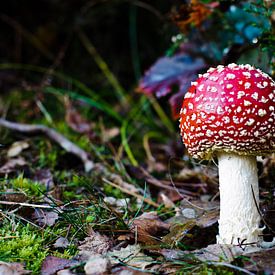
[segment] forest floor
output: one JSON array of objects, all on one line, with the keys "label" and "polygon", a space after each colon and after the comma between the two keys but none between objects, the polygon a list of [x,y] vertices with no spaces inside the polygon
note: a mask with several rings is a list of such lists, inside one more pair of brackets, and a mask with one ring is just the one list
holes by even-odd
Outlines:
[{"label": "forest floor", "polygon": [[[74,100],[54,89],[36,93],[15,89],[2,97],[6,116],[0,120],[1,132],[1,183],[0,213],[1,217],[0,238],[0,270],[7,272],[12,270],[22,274],[28,270],[35,274],[63,274],[60,270],[69,274],[138,274],[142,273],[155,274],[250,274],[274,271],[274,248],[250,254],[235,253],[236,248],[245,252],[245,241],[234,247],[215,245],[218,229],[219,201],[217,168],[214,162],[196,162],[186,153],[176,129],[178,124],[167,118],[156,100],[135,93],[109,109],[107,101],[100,97],[101,110],[85,97],[76,96]],[[268,203],[274,182],[275,156],[271,155],[259,161],[262,215],[269,226],[274,226],[274,212]]]}]

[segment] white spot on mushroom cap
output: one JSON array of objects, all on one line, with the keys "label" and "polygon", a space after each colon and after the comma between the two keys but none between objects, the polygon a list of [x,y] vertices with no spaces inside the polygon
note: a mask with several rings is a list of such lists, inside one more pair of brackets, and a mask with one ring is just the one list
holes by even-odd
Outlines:
[{"label": "white spot on mushroom cap", "polygon": [[198,88],[199,91],[202,92],[204,87],[204,84],[200,84]]},{"label": "white spot on mushroom cap", "polygon": [[242,110],[241,106],[238,106],[236,110],[238,113],[242,111]]},{"label": "white spot on mushroom cap", "polygon": [[239,99],[245,95],[245,92],[243,91],[238,91],[237,96],[238,100]]},{"label": "white spot on mushroom cap", "polygon": [[236,76],[234,75],[236,74],[228,73],[227,72],[226,77],[229,79],[235,79]]},{"label": "white spot on mushroom cap", "polygon": [[209,78],[210,80],[215,82],[216,81],[218,80],[218,76],[210,76]]},{"label": "white spot on mushroom cap", "polygon": [[250,78],[251,76],[250,72],[242,72],[242,73],[245,77]]},{"label": "white spot on mushroom cap", "polygon": [[251,83],[249,82],[245,82],[244,87],[246,88],[244,89],[249,89],[251,87]]},{"label": "white spot on mushroom cap", "polygon": [[231,84],[227,84],[226,87],[228,89],[232,89],[233,87],[233,85]]},{"label": "white spot on mushroom cap", "polygon": [[267,113],[264,109],[259,109],[258,111],[258,115],[261,117],[265,116]]},{"label": "white spot on mushroom cap", "polygon": [[258,96],[259,96],[257,92],[255,92],[250,96],[256,100],[258,100]]},{"label": "white spot on mushroom cap", "polygon": [[215,93],[217,92],[217,88],[215,87],[211,87],[210,92]]},{"label": "white spot on mushroom cap", "polygon": [[260,100],[260,102],[265,103],[266,103],[270,100],[264,97],[263,95]]},{"label": "white spot on mushroom cap", "polygon": [[215,72],[215,68],[211,67],[206,71],[209,73],[213,72],[214,70]]},{"label": "white spot on mushroom cap", "polygon": [[233,69],[237,67],[237,64],[233,63],[230,63],[228,66],[229,69]]},{"label": "white spot on mushroom cap", "polygon": [[248,106],[252,104],[250,101],[246,100],[244,100],[244,106]]},{"label": "white spot on mushroom cap", "polygon": [[247,122],[246,121],[245,125],[250,126],[254,124],[255,123],[255,119],[251,118],[249,118]]},{"label": "white spot on mushroom cap", "polygon": [[191,120],[193,121],[196,120],[196,114],[194,112],[191,116]]},{"label": "white spot on mushroom cap", "polygon": [[217,114],[219,114],[219,115],[224,113],[224,111],[222,107],[220,106],[218,106],[217,109]]},{"label": "white spot on mushroom cap", "polygon": [[265,88],[266,87],[261,84],[261,83],[257,83],[256,86],[261,89]]},{"label": "white spot on mushroom cap", "polygon": [[194,106],[192,103],[188,103],[188,108],[191,110],[193,110]]}]

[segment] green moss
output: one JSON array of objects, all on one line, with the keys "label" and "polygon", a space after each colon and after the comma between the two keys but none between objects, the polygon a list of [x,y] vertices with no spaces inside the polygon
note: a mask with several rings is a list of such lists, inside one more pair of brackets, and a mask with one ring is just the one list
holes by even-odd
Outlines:
[{"label": "green moss", "polygon": [[54,168],[56,165],[58,157],[58,154],[59,150],[53,144],[53,148],[50,150],[49,151],[49,146],[46,141],[47,140],[41,140],[38,145],[39,149],[39,157],[38,161],[39,167],[47,167]]},{"label": "green moss", "polygon": [[105,192],[106,196],[110,196],[120,199],[125,197],[124,195],[119,189],[107,184],[105,184],[104,187],[104,194]]},{"label": "green moss", "polygon": [[2,179],[0,183],[1,188],[4,192],[7,188],[17,191],[21,192],[27,195],[32,197],[33,196],[38,197],[42,195],[46,190],[45,186],[26,178],[25,179],[23,174],[20,174],[17,178],[6,180],[8,179]]},{"label": "green moss", "polygon": [[48,228],[44,230],[35,228],[29,224],[25,225],[20,223],[15,224],[5,220],[0,228],[0,261],[13,262],[20,262],[25,264],[26,269],[31,270],[33,274],[39,274],[43,260],[45,259],[47,255],[51,255],[62,258],[70,258],[76,254],[78,250],[74,244],[70,244],[66,249],[51,249],[58,236],[62,236],[64,231],[59,225],[53,228]]},{"label": "green moss", "polygon": [[78,252],[78,249],[74,246],[72,246],[62,252],[56,251],[54,251],[50,254],[53,256],[61,258],[69,259]]},{"label": "green moss", "polygon": [[33,230],[29,224],[25,226],[20,224],[16,225],[16,230],[13,229],[11,224],[6,223],[0,230],[0,258],[2,261],[13,262],[20,262],[25,263],[27,269],[33,271],[33,274],[38,274],[43,260],[44,260],[48,253],[47,243],[45,243],[49,234],[49,231],[44,231],[44,234],[39,234],[38,230]]}]

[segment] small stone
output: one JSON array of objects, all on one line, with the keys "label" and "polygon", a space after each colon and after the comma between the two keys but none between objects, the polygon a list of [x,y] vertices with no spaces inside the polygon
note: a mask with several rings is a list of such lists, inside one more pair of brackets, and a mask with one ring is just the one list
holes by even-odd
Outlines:
[{"label": "small stone", "polygon": [[186,218],[191,219],[196,218],[196,213],[194,209],[190,208],[184,208],[182,211],[182,215]]},{"label": "small stone", "polygon": [[94,254],[96,255],[91,256],[87,262],[84,267],[85,273],[87,275],[93,275],[104,274],[109,274],[108,271],[110,271],[110,267],[111,267],[110,261],[106,258],[98,254]]}]

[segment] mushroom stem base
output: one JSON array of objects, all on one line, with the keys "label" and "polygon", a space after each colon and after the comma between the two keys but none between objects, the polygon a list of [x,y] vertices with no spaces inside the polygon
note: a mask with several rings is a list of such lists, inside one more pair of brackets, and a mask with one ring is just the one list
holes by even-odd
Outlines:
[{"label": "mushroom stem base", "polygon": [[217,237],[217,243],[224,244],[239,244],[243,241],[243,243],[258,243],[260,230],[259,231],[260,216],[257,209],[257,206],[259,202],[259,194],[257,168],[256,157],[252,156],[242,156],[235,154],[221,153],[218,155],[219,167],[220,201],[219,235]]}]

